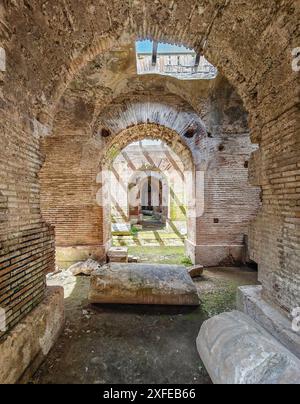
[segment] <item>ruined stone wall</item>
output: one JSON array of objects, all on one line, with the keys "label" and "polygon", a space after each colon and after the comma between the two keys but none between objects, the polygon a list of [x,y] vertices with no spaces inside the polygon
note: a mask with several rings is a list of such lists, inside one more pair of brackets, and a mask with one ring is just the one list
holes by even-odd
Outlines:
[{"label": "ruined stone wall", "polygon": [[48,138],[43,143],[42,150],[47,158],[39,175],[43,191],[41,201],[41,207],[44,220],[53,225],[56,230],[56,246],[60,248],[57,252],[57,261],[66,261],[67,266],[77,260],[85,259],[91,256],[96,259],[105,259],[103,216],[102,206],[97,203],[96,196],[101,186],[96,182],[99,170],[99,158],[97,154],[98,149],[89,148],[88,153],[85,148],[88,138],[81,136],[67,136]]},{"label": "ruined stone wall", "polygon": [[[266,295],[276,304],[289,311],[299,305],[299,164],[299,73],[291,71],[292,49],[299,47],[300,37],[299,23],[300,5],[297,0],[255,0],[247,2],[239,0],[224,3],[200,1],[194,2],[185,0],[157,2],[138,0],[134,2],[109,1],[103,6],[102,2],[69,0],[53,2],[4,0],[0,6],[0,45],[6,50],[7,70],[0,80],[1,112],[1,165],[1,215],[1,277],[7,277],[7,286],[1,289],[0,296],[5,298],[7,292],[17,297],[13,304],[5,303],[5,308],[16,310],[16,320],[36,303],[43,287],[34,288],[35,295],[29,292],[34,276],[29,276],[21,289],[15,288],[14,275],[16,269],[13,254],[24,259],[19,269],[19,275],[25,279],[29,268],[48,269],[51,264],[53,249],[49,247],[49,259],[46,264],[47,243],[51,243],[51,231],[44,225],[39,210],[39,184],[37,178],[41,161],[37,144],[24,121],[37,119],[44,125],[51,123],[56,105],[70,82],[86,64],[104,51],[131,39],[151,37],[160,40],[187,45],[205,53],[208,60],[214,64],[238,91],[249,113],[251,137],[255,144],[260,144],[260,150],[251,161],[250,167],[254,184],[263,187],[263,208],[251,233],[253,255],[259,266],[259,274]],[[28,242],[28,231],[36,235],[36,240],[23,250],[21,245]],[[193,106],[197,105],[197,99],[192,99]],[[168,89],[173,89],[175,85],[171,83]]]}]

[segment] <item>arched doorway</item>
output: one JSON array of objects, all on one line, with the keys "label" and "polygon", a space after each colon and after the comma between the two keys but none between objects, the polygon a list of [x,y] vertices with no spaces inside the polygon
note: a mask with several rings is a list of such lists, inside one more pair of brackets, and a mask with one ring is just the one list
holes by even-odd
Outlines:
[{"label": "arched doorway", "polygon": [[[1,142],[1,157],[5,163],[1,172],[1,187],[8,210],[7,220],[1,231],[1,264],[9,292],[4,301],[10,312],[9,329],[43,300],[45,287],[44,273],[54,270],[55,264],[54,230],[45,223],[40,210],[40,187],[38,175],[43,160],[38,138],[49,133],[54,110],[64,92],[80,70],[116,45],[122,46],[129,40],[134,41],[138,38],[150,38],[160,41],[183,44],[205,54],[224,74],[242,97],[249,114],[252,141],[261,145],[261,150],[256,150],[250,161],[251,184],[262,187],[263,206],[249,233],[251,255],[259,262],[259,277],[263,285],[263,294],[287,314],[299,304],[299,240],[298,184],[299,154],[297,124],[299,115],[298,74],[292,67],[292,56],[299,41],[299,8],[296,1],[221,2],[159,2],[138,1],[121,4],[110,2],[104,9],[102,4],[79,5],[77,1],[70,0],[53,7],[47,3],[34,2],[35,7],[21,3],[17,5],[5,2],[1,10],[1,44],[9,56],[9,69],[1,68],[1,93],[3,97]],[[66,206],[75,211],[76,207],[63,204],[61,199],[57,198],[54,213],[58,236],[64,247],[69,247],[70,237],[77,247],[99,248],[102,238],[96,236],[102,223],[87,223],[90,217],[100,217],[100,208],[93,205],[87,196],[95,194],[90,190],[80,193],[82,206],[90,208],[75,212],[80,221],[63,213]],[[241,221],[234,211],[234,226],[217,215],[215,208],[211,210],[205,229],[215,228],[210,241],[218,248],[216,237],[220,226],[230,229],[230,237]],[[91,108],[88,98],[81,116],[97,116],[96,108]],[[217,144],[223,154],[219,162],[228,163],[228,154],[223,144]],[[61,188],[66,187],[61,174],[66,171],[57,169],[57,178]],[[68,142],[67,151],[80,149],[74,139]],[[191,103],[198,104],[199,92],[195,91],[190,97]],[[41,62],[46,54],[51,60],[51,69]],[[23,282],[14,290],[15,280],[21,273]],[[105,87],[103,98],[106,102],[111,93],[109,87]],[[120,90],[120,81],[114,74],[115,92]],[[91,87],[104,88],[94,76]],[[71,165],[70,177],[82,169]],[[63,159],[66,164],[72,153],[64,151]],[[230,247],[241,241],[239,237],[232,237]],[[93,166],[85,176],[94,178]],[[168,84],[169,91],[177,86],[173,82]],[[73,179],[73,188],[69,195],[73,196],[76,183]],[[86,239],[82,238],[82,229],[89,235]],[[32,53],[33,42],[38,50]],[[80,90],[80,82],[76,82],[75,87]],[[70,230],[66,232],[66,221]]]},{"label": "arched doorway", "polygon": [[[195,226],[196,222],[194,217],[196,200],[189,197],[195,194],[195,169],[192,153],[179,135],[167,128],[157,125],[146,124],[133,127],[121,132],[113,138],[107,147],[105,168],[101,182],[106,189],[99,193],[101,198],[110,196],[108,202],[102,199],[97,203],[106,205],[105,216],[112,218],[112,229],[107,223],[105,236],[108,245],[151,247],[154,255],[155,253],[154,247],[164,248],[169,251],[178,247],[178,265],[183,260],[187,259],[192,260],[192,256],[187,258],[186,239],[193,241],[193,236],[196,232]],[[133,253],[139,251],[131,248]]]},{"label": "arched doorway", "polygon": [[144,228],[153,228],[160,229],[165,228],[170,209],[169,202],[169,185],[166,179],[161,172],[145,170],[146,171],[141,171],[139,175],[135,175],[129,184],[128,190],[129,198],[129,203],[130,223],[133,225],[140,225]]}]

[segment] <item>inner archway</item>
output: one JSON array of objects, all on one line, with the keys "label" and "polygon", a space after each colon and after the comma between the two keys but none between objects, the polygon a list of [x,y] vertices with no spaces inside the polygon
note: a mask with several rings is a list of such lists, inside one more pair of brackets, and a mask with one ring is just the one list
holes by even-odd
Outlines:
[{"label": "inner archway", "polygon": [[151,124],[133,126],[121,132],[110,140],[105,152],[106,158],[104,180],[106,190],[99,195],[105,198],[109,197],[108,201],[101,200],[101,204],[106,205],[106,216],[111,218],[112,223],[110,235],[110,225],[105,226],[107,233],[104,237],[108,241],[108,245],[128,247],[131,253],[136,256],[141,248],[149,247],[149,256],[155,255],[155,248],[166,255],[172,250],[178,258],[178,265],[183,261],[192,261],[194,257],[188,257],[188,252],[186,248],[186,238],[195,243],[193,237],[196,233],[194,216],[196,208],[196,201],[189,197],[195,194],[195,166],[191,150],[181,137],[175,132],[165,127]]},{"label": "inner archway", "polygon": [[[299,44],[299,2],[294,0],[191,2],[186,0],[149,2],[142,0],[131,2],[104,2],[66,0],[56,2],[24,1],[4,1],[0,8],[1,158],[2,162],[0,194],[3,213],[1,224],[1,303],[7,316],[7,329],[0,331],[2,348],[7,340],[4,334],[11,332],[18,338],[13,350],[4,350],[3,363],[17,372],[1,372],[3,380],[16,381],[45,348],[38,327],[23,327],[24,334],[17,336],[15,325],[22,327],[25,317],[34,316],[34,307],[42,313],[39,318],[49,318],[54,310],[47,310],[45,273],[55,270],[54,226],[58,250],[76,252],[76,259],[91,256],[103,261],[111,236],[105,227],[105,209],[94,201],[100,186],[101,173],[95,182],[104,147],[98,140],[101,133],[109,138],[119,133],[105,127],[97,131],[98,113],[120,96],[156,96],[160,93],[181,95],[206,122],[208,141],[197,137],[199,155],[206,149],[210,157],[197,160],[203,178],[197,179],[207,189],[204,213],[191,228],[196,229],[195,242],[189,245],[191,253],[206,265],[231,263],[240,260],[247,240],[249,256],[259,264],[259,279],[263,286],[255,290],[264,305],[272,304],[276,314],[263,325],[272,335],[281,328],[269,326],[281,315],[290,335],[290,318],[299,304],[299,142],[298,138],[299,100],[298,48]],[[151,75],[147,78],[149,92],[145,91],[145,80],[138,76],[125,51],[125,58],[102,58],[109,50],[122,55],[128,43],[146,39],[188,46],[200,57],[205,56],[231,84],[242,99],[249,115],[252,142],[261,146],[259,150],[248,143],[249,128],[237,130],[240,112],[233,100],[231,89],[222,93],[227,102],[220,108],[215,107],[221,94],[217,78],[208,86],[195,86],[187,82],[179,84],[169,77],[164,83]],[[90,63],[97,71],[83,81],[89,85],[81,87],[78,76]],[[121,130],[135,124],[161,123],[162,114],[152,115],[153,121],[130,120]],[[76,118],[71,128],[68,119],[58,129],[56,115],[63,119],[71,111]],[[246,185],[248,163],[251,185],[262,188],[260,212],[259,193]],[[167,69],[181,70],[183,62],[177,57],[177,64],[171,61]],[[274,336],[290,349],[290,340],[284,335]],[[20,358],[25,345],[38,349]],[[47,335],[58,334],[54,322]],[[185,132],[189,137],[195,128],[192,124]],[[48,160],[41,171],[44,150]],[[86,90],[88,86],[95,91],[92,95]],[[54,136],[41,143],[51,132]],[[40,188],[49,187],[44,195]],[[14,360],[21,365],[9,366]],[[46,56],[52,64],[43,63]],[[159,101],[151,105],[163,106]],[[33,319],[26,324],[37,324]]]},{"label": "inner archway", "polygon": [[143,230],[152,229],[160,230],[166,227],[166,225],[170,210],[168,194],[169,194],[169,183],[164,178],[161,173],[150,171],[144,171],[145,177],[146,178],[138,180],[136,185],[138,194],[140,192],[140,200],[138,204],[138,210],[140,217],[137,223],[141,225]]}]

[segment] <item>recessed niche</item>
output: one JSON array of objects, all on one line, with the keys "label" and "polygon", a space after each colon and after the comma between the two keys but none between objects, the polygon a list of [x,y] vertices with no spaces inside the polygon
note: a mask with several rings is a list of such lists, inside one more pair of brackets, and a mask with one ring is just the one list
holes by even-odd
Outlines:
[{"label": "recessed niche", "polygon": [[197,125],[195,124],[191,124],[193,125],[190,125],[184,134],[185,137],[190,139],[194,137],[197,132]]},{"label": "recessed niche", "polygon": [[102,128],[101,132],[101,136],[104,138],[106,138],[110,136],[111,135],[111,131],[110,130],[106,128]]}]

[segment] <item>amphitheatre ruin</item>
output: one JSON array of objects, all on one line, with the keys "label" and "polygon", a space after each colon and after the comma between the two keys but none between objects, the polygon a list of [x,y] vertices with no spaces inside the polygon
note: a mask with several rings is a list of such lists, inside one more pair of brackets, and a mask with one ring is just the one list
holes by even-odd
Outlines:
[{"label": "amphitheatre ruin", "polygon": [[300,379],[300,38],[300,0],[133,0],[1,0],[0,8],[0,384],[136,384],[186,385],[219,384],[300,384]]}]

